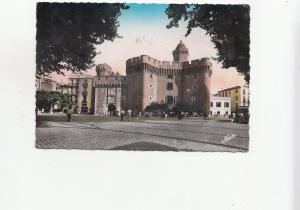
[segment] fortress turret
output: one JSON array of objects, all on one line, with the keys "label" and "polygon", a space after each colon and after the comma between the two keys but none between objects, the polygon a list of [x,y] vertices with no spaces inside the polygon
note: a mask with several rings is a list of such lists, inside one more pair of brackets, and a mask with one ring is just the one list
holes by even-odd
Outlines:
[{"label": "fortress turret", "polygon": [[102,64],[100,64],[96,65],[96,72],[98,77],[101,76],[107,76],[112,74],[112,69],[108,64],[104,63]]},{"label": "fortress turret", "polygon": [[173,52],[173,61],[176,62],[185,62],[189,60],[189,53],[188,48],[184,45],[182,41],[180,41],[180,42],[177,46],[175,50]]}]

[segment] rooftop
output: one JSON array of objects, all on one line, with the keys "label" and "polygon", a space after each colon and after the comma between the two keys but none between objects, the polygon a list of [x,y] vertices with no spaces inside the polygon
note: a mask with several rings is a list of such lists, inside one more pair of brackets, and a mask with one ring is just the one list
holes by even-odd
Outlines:
[{"label": "rooftop", "polygon": [[182,40],[179,41],[181,42],[177,45],[176,50],[188,50],[188,49],[184,43],[183,44]]},{"label": "rooftop", "polygon": [[233,86],[235,87],[231,87],[220,91],[218,91],[218,93],[226,91],[233,90],[241,88],[241,86]]}]

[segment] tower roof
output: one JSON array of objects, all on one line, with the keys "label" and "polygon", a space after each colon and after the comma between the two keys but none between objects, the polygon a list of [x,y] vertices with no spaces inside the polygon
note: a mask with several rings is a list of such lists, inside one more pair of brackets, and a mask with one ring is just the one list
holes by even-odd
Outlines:
[{"label": "tower roof", "polygon": [[182,41],[181,39],[180,42],[177,46],[175,50],[177,51],[180,50],[187,50],[188,52],[188,49]]}]

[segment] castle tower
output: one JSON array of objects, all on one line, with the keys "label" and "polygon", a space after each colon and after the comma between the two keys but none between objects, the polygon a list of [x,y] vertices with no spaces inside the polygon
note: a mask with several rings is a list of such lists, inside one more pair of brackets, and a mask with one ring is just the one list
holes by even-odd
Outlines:
[{"label": "castle tower", "polygon": [[97,77],[102,76],[108,76],[112,74],[112,69],[108,64],[104,63],[102,64],[100,64],[96,65],[96,69]]},{"label": "castle tower", "polygon": [[184,45],[182,41],[180,39],[180,43],[177,46],[175,50],[173,52],[173,61],[178,62],[185,62],[189,60],[189,53],[188,48]]}]

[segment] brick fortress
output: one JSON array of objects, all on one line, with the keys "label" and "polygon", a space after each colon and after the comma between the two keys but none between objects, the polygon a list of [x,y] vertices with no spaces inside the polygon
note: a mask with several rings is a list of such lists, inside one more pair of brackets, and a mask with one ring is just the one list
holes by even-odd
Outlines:
[{"label": "brick fortress", "polygon": [[141,113],[146,107],[152,103],[167,103],[170,109],[175,108],[185,111],[194,112],[199,112],[208,114],[210,110],[210,79],[212,72],[212,65],[209,58],[204,58],[190,61],[188,60],[189,54],[188,48],[180,41],[173,53],[173,61],[160,61],[145,55],[128,59],[126,63],[126,69],[128,89],[127,97],[128,99],[128,108]]}]

